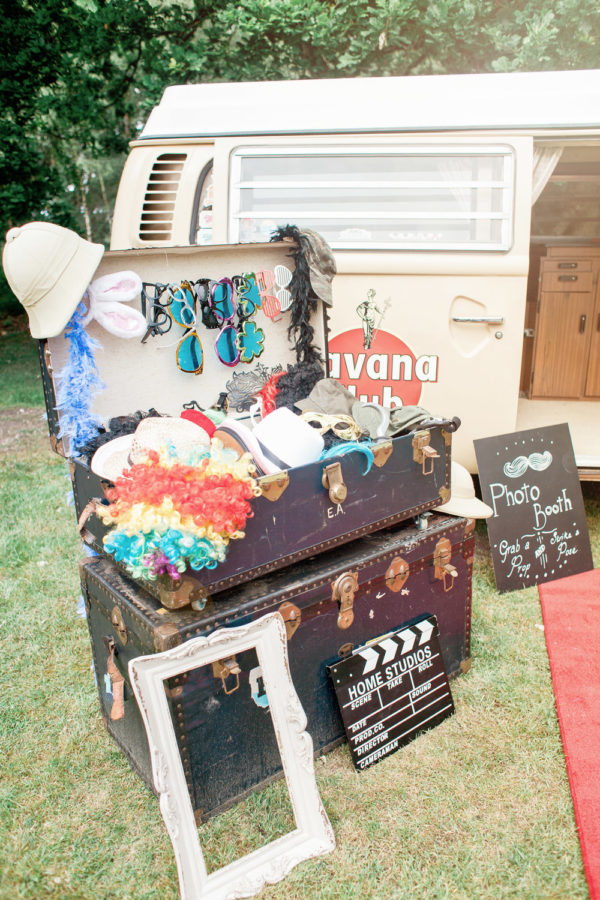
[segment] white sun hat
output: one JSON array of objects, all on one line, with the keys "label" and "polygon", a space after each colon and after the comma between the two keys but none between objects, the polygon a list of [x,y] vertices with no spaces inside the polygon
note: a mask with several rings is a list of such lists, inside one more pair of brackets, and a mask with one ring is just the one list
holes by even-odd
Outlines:
[{"label": "white sun hat", "polygon": [[467,469],[459,463],[452,461],[451,466],[451,495],[448,502],[436,508],[436,511],[467,518],[489,518],[493,513],[493,509],[476,497],[473,480]]},{"label": "white sun hat", "polygon": [[104,252],[104,245],[91,243],[69,229],[47,222],[34,221],[8,230],[3,255],[3,267],[8,282],[13,292],[28,313],[31,336],[37,339],[56,336],[64,329],[83,296],[96,270]]}]

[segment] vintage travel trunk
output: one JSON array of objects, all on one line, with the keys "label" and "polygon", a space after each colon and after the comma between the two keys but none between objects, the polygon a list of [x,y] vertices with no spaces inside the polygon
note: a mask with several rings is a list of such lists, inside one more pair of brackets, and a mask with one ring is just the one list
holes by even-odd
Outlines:
[{"label": "vintage travel trunk", "polygon": [[[166,608],[176,608],[201,601],[207,596],[289,565],[297,561],[433,508],[448,497],[451,433],[439,424],[431,427],[373,445],[376,461],[368,475],[364,474],[365,462],[362,454],[355,453],[336,460],[313,463],[259,479],[264,494],[252,500],[253,515],[245,525],[245,538],[230,542],[227,558],[213,569],[188,570],[178,584],[163,577],[155,581],[138,580],[138,584],[159,598]],[[76,510],[85,527],[81,535],[90,547],[100,554],[105,553],[101,537],[109,530],[96,515],[86,516],[84,511],[104,496],[100,480],[82,461],[71,460],[71,468]],[[436,452],[436,458],[419,456],[419,451],[424,446]],[[338,503],[335,492],[341,489],[346,494]]]},{"label": "vintage travel trunk", "polygon": [[[373,444],[374,464],[366,475],[364,455],[355,453],[260,478],[261,495],[252,502],[253,517],[247,522],[245,539],[231,541],[226,560],[212,569],[188,570],[177,583],[165,576],[155,581],[139,579],[139,585],[160,599],[163,606],[172,609],[204,601],[205,597],[431,509],[449,498],[452,431],[458,422],[449,418]],[[219,363],[212,349],[214,332],[201,330],[205,362],[203,374],[189,375],[176,369],[172,332],[146,341],[118,339],[91,322],[87,330],[103,345],[96,355],[100,375],[106,386],[93,400],[92,412],[104,419],[153,408],[167,415],[179,415],[184,403],[194,400],[205,408],[211,406],[236,376],[254,370],[258,364],[272,367],[297,362],[287,334],[289,320],[284,312],[279,323],[262,317],[260,323],[265,332],[265,352],[254,364],[228,368]],[[216,278],[283,265],[294,268],[289,254],[294,245],[281,243],[117,251],[105,254],[94,277],[133,269],[144,281],[166,282],[203,277]],[[84,541],[98,553],[105,553],[102,539],[107,530],[93,510],[104,501],[107,486],[80,457],[70,460],[76,511]],[[60,415],[56,409],[56,377],[67,359],[67,342],[62,335],[40,343],[40,359],[51,440],[54,450],[72,457],[68,443],[60,439]],[[310,320],[327,369],[327,314],[321,302]]]},{"label": "vintage travel trunk", "polygon": [[[332,748],[344,739],[344,728],[326,668],[362,644],[392,631],[423,612],[437,616],[442,655],[450,677],[467,670],[470,663],[471,599],[474,521],[429,512],[409,524],[385,529],[210,598],[202,611],[190,609],[166,610],[154,597],[123,576],[110,561],[98,557],[84,561],[81,570],[100,704],[109,731],[147,785],[152,784],[148,746],[141,717],[128,682],[128,661],[138,656],[159,652],[222,627],[242,625],[266,613],[278,610],[285,619],[292,679],[307,716],[316,754]],[[281,764],[254,649],[237,658],[224,659],[174,680],[166,688],[192,803],[199,820],[222,810],[281,773]]]}]

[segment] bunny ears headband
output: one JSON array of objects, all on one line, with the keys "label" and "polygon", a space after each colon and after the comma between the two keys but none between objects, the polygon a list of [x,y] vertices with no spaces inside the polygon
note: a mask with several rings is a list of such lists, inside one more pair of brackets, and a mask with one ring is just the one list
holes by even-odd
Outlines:
[{"label": "bunny ears headband", "polygon": [[87,312],[81,323],[84,327],[94,319],[107,331],[121,338],[136,338],[145,334],[147,326],[145,317],[137,310],[123,305],[139,297],[142,289],[142,281],[134,271],[124,271],[103,276],[93,281],[87,288],[86,295],[88,306]]}]

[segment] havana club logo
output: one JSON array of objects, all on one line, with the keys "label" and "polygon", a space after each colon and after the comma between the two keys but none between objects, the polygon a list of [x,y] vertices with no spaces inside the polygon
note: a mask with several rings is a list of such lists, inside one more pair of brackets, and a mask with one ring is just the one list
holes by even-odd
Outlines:
[{"label": "havana club logo", "polygon": [[375,402],[390,408],[411,405],[418,405],[424,383],[438,381],[439,359],[437,355],[415,355],[406,343],[391,333],[377,329],[366,342],[364,328],[357,328],[342,333],[329,340],[330,376],[343,384],[363,402]]}]

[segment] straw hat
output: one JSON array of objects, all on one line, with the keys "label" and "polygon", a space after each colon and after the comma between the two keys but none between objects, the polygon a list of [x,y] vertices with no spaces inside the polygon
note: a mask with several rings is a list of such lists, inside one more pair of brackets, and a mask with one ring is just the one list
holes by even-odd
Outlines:
[{"label": "straw hat", "polygon": [[161,417],[152,416],[142,420],[133,434],[119,437],[100,446],[92,458],[90,466],[93,472],[103,479],[113,481],[121,475],[123,471],[144,458],[148,450],[157,450],[161,447],[172,445],[178,453],[182,454],[192,449],[209,446],[211,440],[205,430],[195,423],[183,418]]},{"label": "straw hat", "polygon": [[473,479],[465,467],[456,462],[452,461],[451,466],[451,496],[448,502],[436,508],[436,511],[467,518],[489,518],[493,513],[493,509],[476,497]]},{"label": "straw hat", "polygon": [[83,296],[97,268],[104,251],[104,246],[84,240],[73,231],[51,223],[35,221],[9,230],[6,235],[6,242],[3,253],[3,267],[8,282],[13,292],[28,313],[31,336],[38,339],[57,336],[64,329]]}]

